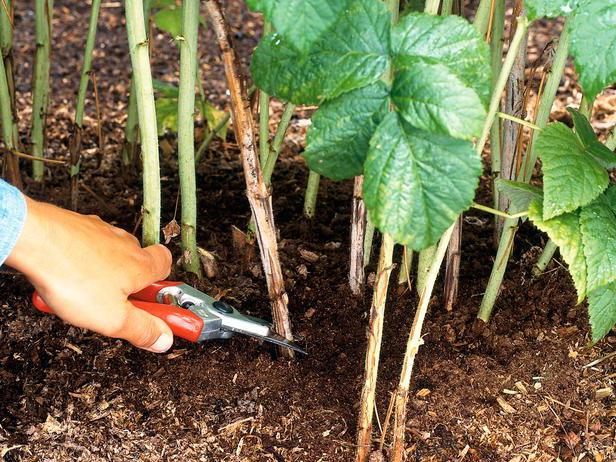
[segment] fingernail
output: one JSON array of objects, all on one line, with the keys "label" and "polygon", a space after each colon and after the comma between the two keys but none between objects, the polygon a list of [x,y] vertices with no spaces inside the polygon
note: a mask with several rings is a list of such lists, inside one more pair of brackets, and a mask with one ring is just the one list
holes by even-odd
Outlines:
[{"label": "fingernail", "polygon": [[157,353],[163,353],[170,349],[173,343],[173,337],[163,332],[158,338],[154,344],[147,350]]}]

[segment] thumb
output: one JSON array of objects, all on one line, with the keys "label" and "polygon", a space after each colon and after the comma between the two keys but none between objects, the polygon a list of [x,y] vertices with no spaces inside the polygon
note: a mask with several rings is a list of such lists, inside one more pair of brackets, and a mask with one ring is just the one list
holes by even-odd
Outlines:
[{"label": "thumb", "polygon": [[155,353],[164,353],[173,345],[173,334],[170,328],[164,321],[150,314],[143,310],[137,308],[129,302],[127,302],[125,320],[121,329],[116,334],[117,337],[127,340],[135,346]]}]

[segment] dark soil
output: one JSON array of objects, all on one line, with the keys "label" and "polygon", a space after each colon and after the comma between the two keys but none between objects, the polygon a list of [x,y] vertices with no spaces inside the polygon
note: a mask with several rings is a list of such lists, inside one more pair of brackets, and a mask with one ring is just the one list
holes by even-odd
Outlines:
[{"label": "dark soil", "polygon": [[[126,343],[93,335],[36,312],[29,303],[30,286],[22,276],[6,271],[0,277],[0,453],[7,461],[346,461],[353,460],[357,405],[361,388],[366,327],[372,294],[368,286],[362,299],[354,299],[347,288],[351,183],[322,180],[316,219],[310,223],[301,216],[307,170],[299,154],[310,108],[303,108],[293,120],[292,131],[274,176],[274,204],[294,330],[310,354],[291,362],[276,358],[271,347],[243,337],[197,346],[178,340],[169,354],[159,356],[137,350]],[[546,238],[529,224],[522,225],[493,321],[487,328],[477,329],[474,320],[494,257],[492,217],[472,211],[465,217],[460,299],[453,312],[444,311],[439,284],[424,330],[424,344],[418,355],[412,386],[407,433],[409,461],[598,461],[615,460],[616,400],[596,392],[614,386],[614,357],[592,367],[583,366],[614,351],[615,335],[590,349],[585,306],[575,306],[575,292],[565,267],[556,261],[542,277],[533,278],[530,271]],[[91,100],[83,143],[86,151],[83,182],[92,192],[82,191],[79,211],[96,214],[132,232],[138,221],[140,198],[138,177],[121,172],[120,158],[129,68],[120,2],[107,2],[102,11],[95,71],[100,88],[106,144],[102,152],[96,146],[96,120]],[[238,150],[231,137],[224,143],[216,142],[199,168],[199,245],[217,256],[217,276],[199,283],[177,269],[175,275],[255,316],[268,317],[268,300],[258,258],[246,258],[233,247],[232,226],[245,229],[249,216]],[[48,131],[50,155],[66,159],[70,124],[89,6],[65,0],[55,2],[52,99]],[[377,405],[380,422],[384,423],[389,397],[397,382],[406,340],[417,300],[414,293],[395,284],[395,271],[387,309]],[[16,58],[22,134],[28,132],[33,19],[30,6],[18,1]],[[258,37],[258,19],[244,11],[240,1],[229,1],[227,6],[242,56],[247,59]],[[177,190],[177,172],[172,135],[163,144],[164,220],[173,219]],[[53,167],[44,185],[27,184],[28,195],[66,206],[69,182],[63,168]],[[154,42],[154,73],[168,81],[177,80],[177,53],[169,37],[158,34]],[[208,47],[202,63],[212,101],[225,106],[221,66],[216,47]],[[557,112],[580,95],[567,78]],[[542,47],[554,26],[546,23],[534,36],[534,51]],[[607,125],[607,110],[615,97],[612,92],[598,103],[598,119]],[[477,201],[490,203],[489,179],[484,177]],[[212,34],[207,32],[201,43],[213,44]],[[171,241],[175,257],[180,257],[178,243]],[[375,440],[380,438],[379,425],[375,425]]]}]

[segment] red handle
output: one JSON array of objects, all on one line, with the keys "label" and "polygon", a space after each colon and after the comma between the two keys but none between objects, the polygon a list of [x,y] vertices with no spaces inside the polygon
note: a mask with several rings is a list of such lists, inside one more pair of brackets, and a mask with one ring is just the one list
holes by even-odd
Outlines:
[{"label": "red handle", "polygon": [[160,281],[155,283],[148,286],[140,291],[135,293],[131,295],[131,299],[141,300],[147,302],[157,302],[157,296],[159,292],[163,289],[167,287],[171,287],[178,286],[183,284],[182,282],[166,281]]},{"label": "red handle", "polygon": [[[203,328],[204,322],[199,316],[188,310],[179,307],[131,299],[131,303],[138,308],[143,310],[163,320],[171,329],[175,336],[182,338],[191,342],[197,342]],[[35,290],[32,299],[34,306],[40,311],[45,313],[54,314],[53,310],[46,304]],[[175,283],[176,285],[181,283]]]}]

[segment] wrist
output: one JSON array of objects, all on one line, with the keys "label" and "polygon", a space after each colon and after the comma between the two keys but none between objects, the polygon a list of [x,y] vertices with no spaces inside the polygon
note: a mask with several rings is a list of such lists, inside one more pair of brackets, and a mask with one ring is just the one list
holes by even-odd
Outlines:
[{"label": "wrist", "polygon": [[7,265],[21,272],[29,278],[36,278],[41,267],[42,260],[48,260],[50,256],[44,249],[49,245],[46,238],[46,228],[41,216],[41,208],[46,205],[24,196],[25,198],[27,211],[23,228],[13,249],[6,260]]}]

